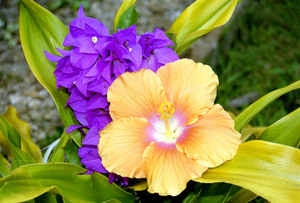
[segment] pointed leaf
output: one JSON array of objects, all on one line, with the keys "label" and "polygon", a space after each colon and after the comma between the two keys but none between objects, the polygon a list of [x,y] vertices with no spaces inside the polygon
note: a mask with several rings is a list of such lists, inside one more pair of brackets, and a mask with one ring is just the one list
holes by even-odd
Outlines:
[{"label": "pointed leaf", "polygon": [[110,184],[107,178],[100,174],[96,173],[89,175],[77,175],[85,172],[85,169],[75,165],[67,163],[57,163],[55,164],[35,164],[23,166],[16,169],[8,176],[0,180],[0,202],[17,202],[26,201],[36,197],[48,191],[50,191],[61,195],[65,202],[101,202],[113,199],[119,200],[122,202],[134,202],[134,197],[130,194],[121,189],[115,184]]},{"label": "pointed leaf", "polygon": [[224,183],[221,183],[217,184],[212,184],[206,185],[202,188],[201,193],[201,194],[196,200],[196,202],[203,203],[211,203],[224,202],[227,196],[226,195],[229,190],[230,190],[231,186],[232,185]]},{"label": "pointed leaf", "polygon": [[300,88],[300,81],[297,81],[287,86],[273,91],[264,96],[252,104],[248,107],[235,118],[235,128],[237,131],[241,131],[241,129],[251,121],[254,116],[258,113],[265,107],[282,95],[287,93],[293,90]]},{"label": "pointed leaf", "polygon": [[264,131],[267,127],[254,127],[250,125],[248,125],[244,128],[243,129],[241,133],[241,138],[240,138],[243,142],[247,140],[250,136],[254,136],[256,138],[254,139],[259,139],[259,138]]},{"label": "pointed leaf", "polygon": [[1,130],[0,132],[0,146],[4,152],[5,152],[8,157],[8,158],[12,159],[13,157],[13,153],[8,142],[7,142],[5,137],[2,132]]},{"label": "pointed leaf", "polygon": [[[56,87],[56,81],[53,73],[55,69],[55,64],[46,59],[44,54],[44,50],[50,53],[54,53],[58,54],[55,47],[63,49],[62,45],[64,38],[67,34],[68,30],[60,20],[51,13],[33,1],[29,0],[21,0],[20,7],[20,36],[24,54],[31,70],[39,82],[46,88],[53,98],[61,118],[66,127],[79,124],[70,108],[65,108],[69,95],[66,90],[62,88],[58,91]],[[72,138],[79,144],[81,143],[80,137],[80,133],[74,131],[72,134]]]},{"label": "pointed leaf", "polygon": [[5,187],[1,188],[0,189],[0,201],[3,202],[20,202],[32,200],[32,199],[37,197],[40,195],[51,191],[59,193],[57,188],[55,186],[49,187],[43,187],[37,182],[30,180],[18,180],[14,181],[11,181],[7,183],[6,183]]},{"label": "pointed leaf", "polygon": [[[258,139],[272,142],[286,145],[296,147],[298,146],[300,139],[300,108],[293,112],[268,127],[253,127],[249,125],[242,129],[242,133],[241,140],[244,141],[250,136],[253,135]],[[248,202],[257,197],[257,195],[250,191],[245,189],[241,189],[240,191],[235,194],[230,198],[229,202]]]},{"label": "pointed leaf", "polygon": [[300,108],[298,108],[298,109],[277,121],[266,129],[262,134],[260,138],[262,140],[268,141],[272,142],[286,145],[294,147],[298,147],[300,140]]},{"label": "pointed leaf", "polygon": [[59,142],[55,148],[52,154],[51,154],[48,162],[50,163],[53,162],[62,162],[64,161],[65,147],[69,141],[70,139],[70,135],[65,132],[67,131],[64,131],[59,141]]},{"label": "pointed leaf", "polygon": [[138,19],[138,14],[135,8],[135,5],[133,5],[127,9],[121,16],[117,25],[118,30],[119,29],[123,29],[122,30],[127,28],[131,26],[132,25],[136,24]]},{"label": "pointed leaf", "polygon": [[3,134],[13,153],[13,158],[11,168],[13,169],[18,167],[22,165],[36,163],[36,160],[29,154],[21,150],[21,143],[20,136],[16,129],[0,114],[0,130],[2,134]]},{"label": "pointed leaf", "polygon": [[175,50],[178,55],[179,55],[195,42],[199,37],[207,33],[216,28],[225,24],[229,20],[232,15],[238,0],[209,0],[211,1],[203,0],[197,0],[190,6],[182,12],[182,13],[175,21],[168,32],[176,34],[175,41],[176,45]]},{"label": "pointed leaf", "polygon": [[133,6],[136,1],[137,0],[124,0],[121,6],[118,10],[115,17],[114,22],[114,32],[117,32],[117,26],[119,22],[120,18],[125,11],[132,6]]},{"label": "pointed leaf", "polygon": [[224,182],[234,184],[243,187],[272,202],[297,202],[300,198],[300,150],[298,149],[278,144],[255,140],[247,142],[241,144],[235,157],[226,163],[216,168],[208,169],[201,178],[196,179],[196,181],[204,183]]},{"label": "pointed leaf", "polygon": [[17,111],[13,106],[8,106],[8,108],[4,115],[4,116],[16,129],[20,135],[21,139],[21,149],[26,152],[30,154],[37,162],[42,162],[42,159],[41,150],[33,141],[30,134],[30,124],[20,119],[19,119]]},{"label": "pointed leaf", "polygon": [[0,177],[4,177],[10,173],[10,170],[11,166],[9,162],[8,163],[7,159],[5,159],[3,155],[0,153]]},{"label": "pointed leaf", "polygon": [[250,191],[243,188],[242,189],[232,196],[228,201],[228,203],[236,203],[245,202],[249,202],[257,197],[258,196],[254,193]]}]

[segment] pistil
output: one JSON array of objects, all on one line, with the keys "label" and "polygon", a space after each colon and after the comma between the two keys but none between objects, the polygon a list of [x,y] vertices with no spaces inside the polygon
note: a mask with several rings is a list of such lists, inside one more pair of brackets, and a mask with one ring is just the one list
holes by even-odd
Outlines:
[{"label": "pistil", "polygon": [[171,129],[169,124],[168,119],[166,119],[164,120],[165,128],[165,133],[167,137],[167,139],[172,138],[174,138],[173,133]]},{"label": "pistil", "polygon": [[170,127],[169,120],[169,119],[173,117],[174,115],[175,110],[173,104],[169,102],[164,102],[160,107],[158,110],[158,111],[160,114],[160,119],[163,120],[164,120],[165,130],[165,134],[167,138],[167,139],[171,138],[175,138],[174,137],[173,133]]}]

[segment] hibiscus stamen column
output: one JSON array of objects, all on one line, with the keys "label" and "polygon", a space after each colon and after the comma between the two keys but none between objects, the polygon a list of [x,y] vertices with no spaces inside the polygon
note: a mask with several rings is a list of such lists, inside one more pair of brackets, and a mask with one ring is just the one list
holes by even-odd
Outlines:
[{"label": "hibiscus stamen column", "polygon": [[176,138],[173,135],[173,133],[170,127],[169,122],[168,120],[174,116],[175,109],[174,108],[173,104],[169,102],[163,102],[158,110],[158,111],[160,114],[160,119],[163,120],[164,120],[165,129],[165,133],[167,137],[167,139],[172,138]]}]

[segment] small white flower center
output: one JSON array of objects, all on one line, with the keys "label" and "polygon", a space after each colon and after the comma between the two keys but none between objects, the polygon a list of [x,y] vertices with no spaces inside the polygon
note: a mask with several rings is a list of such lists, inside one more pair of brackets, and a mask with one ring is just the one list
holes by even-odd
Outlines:
[{"label": "small white flower center", "polygon": [[93,38],[92,36],[92,40],[94,44],[98,41],[98,39],[95,35]]}]

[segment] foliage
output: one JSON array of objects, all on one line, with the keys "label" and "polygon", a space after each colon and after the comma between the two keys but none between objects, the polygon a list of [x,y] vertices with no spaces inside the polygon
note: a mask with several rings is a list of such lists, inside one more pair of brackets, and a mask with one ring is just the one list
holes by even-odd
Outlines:
[{"label": "foliage", "polygon": [[215,0],[207,1],[199,0],[196,1],[184,11],[182,13],[175,21],[168,32],[175,34],[175,41],[176,45],[175,50],[179,55],[195,42],[198,38],[216,28],[224,24],[228,21],[232,14],[234,10],[238,0],[228,0],[224,1],[220,0]]},{"label": "foliage", "polygon": [[[124,0],[122,4],[118,10],[115,17],[114,24],[114,32],[118,31],[117,30],[118,25],[120,21],[121,16],[125,13],[125,11],[132,7],[136,1],[137,0]],[[125,17],[124,21],[126,19]],[[131,11],[130,13],[132,13]],[[130,18],[131,20],[131,17]]]},{"label": "foliage", "polygon": [[[63,48],[62,45],[63,40],[68,31],[61,21],[51,13],[34,2],[23,0],[20,5],[20,36],[22,44],[26,49],[23,50],[28,63],[33,73],[41,84],[49,91],[55,102],[59,113],[65,126],[75,125],[79,123],[70,109],[65,109],[66,104],[69,96],[66,90],[60,89],[62,90],[57,91],[55,78],[53,74],[55,69],[55,65],[47,60],[44,54],[44,51],[55,53],[59,53],[55,49],[55,47]],[[81,143],[79,134],[75,131],[72,132],[74,140],[79,144]],[[28,26],[32,29],[27,29]],[[30,37],[35,35],[35,38]],[[46,67],[42,69],[39,67]]]},{"label": "foliage", "polygon": [[122,190],[114,184],[109,184],[108,179],[102,175],[97,173],[92,175],[79,175],[86,170],[73,164],[61,163],[55,164],[40,164],[28,165],[14,169],[11,173],[0,181],[0,200],[3,202],[14,202],[27,201],[44,193],[50,191],[54,193],[62,195],[64,202],[93,202],[96,200],[101,202],[116,199],[120,200],[123,202],[134,202],[134,197],[128,193]]}]

